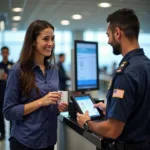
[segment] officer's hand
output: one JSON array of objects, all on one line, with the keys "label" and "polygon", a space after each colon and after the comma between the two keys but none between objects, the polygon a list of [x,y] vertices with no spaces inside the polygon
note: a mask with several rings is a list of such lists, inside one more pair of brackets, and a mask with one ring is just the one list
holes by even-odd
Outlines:
[{"label": "officer's hand", "polygon": [[64,102],[61,102],[58,104],[58,108],[59,112],[63,112],[68,110],[68,103]]},{"label": "officer's hand", "polygon": [[59,101],[61,96],[59,92],[49,92],[48,94],[44,96],[41,100],[41,105],[43,106],[47,106],[51,104],[56,104],[57,102],[58,101]]},{"label": "officer's hand", "polygon": [[80,127],[83,128],[83,124],[88,120],[92,120],[91,119],[89,115],[87,110],[85,113],[86,114],[83,114],[77,113],[77,121]]},{"label": "officer's hand", "polygon": [[101,102],[98,103],[93,105],[95,106],[93,107],[98,107],[102,110],[104,115],[106,114],[106,104],[105,104]]}]

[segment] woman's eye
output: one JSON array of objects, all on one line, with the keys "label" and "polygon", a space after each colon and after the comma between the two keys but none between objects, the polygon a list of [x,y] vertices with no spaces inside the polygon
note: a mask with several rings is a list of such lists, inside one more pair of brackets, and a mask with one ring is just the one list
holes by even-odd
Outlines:
[{"label": "woman's eye", "polygon": [[47,39],[49,38],[44,38],[45,41],[49,40]]}]

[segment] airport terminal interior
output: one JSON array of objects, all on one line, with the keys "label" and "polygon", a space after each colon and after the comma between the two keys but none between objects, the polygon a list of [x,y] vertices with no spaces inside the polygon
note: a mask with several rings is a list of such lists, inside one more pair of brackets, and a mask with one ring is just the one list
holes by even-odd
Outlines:
[{"label": "airport terminal interior", "polygon": [[[9,53],[8,60],[15,64],[18,60],[23,46],[24,39],[27,29],[31,22],[38,20],[45,20],[49,22],[54,26],[55,44],[54,54],[56,63],[59,63],[60,54],[64,55],[63,67],[67,78],[65,82],[65,89],[60,89],[64,96],[62,101],[68,103],[73,99],[77,104],[80,99],[79,95],[86,94],[91,97],[92,101],[89,100],[89,105],[93,104],[92,102],[101,102],[107,103],[106,96],[110,83],[122,59],[122,55],[117,56],[113,54],[112,47],[108,44],[107,27],[106,19],[109,14],[119,9],[126,8],[134,9],[139,19],[140,23],[139,43],[141,48],[143,48],[146,56],[150,59],[150,0],[129,0],[131,1],[123,0],[0,0],[0,49],[4,46],[9,47]],[[57,143],[54,150],[101,150],[101,142],[102,138],[89,132],[83,133],[83,129],[80,128],[77,123],[71,120],[70,116],[75,120],[74,114],[71,115],[73,108],[71,103],[70,106],[70,112],[64,112],[59,114],[57,118]],[[10,122],[5,119],[5,137],[0,142],[0,150],[10,150],[9,144],[10,130]],[[78,81],[80,77],[90,82],[92,86],[87,84],[83,85],[85,82],[81,81],[81,82]],[[71,99],[70,96],[77,94],[78,96]],[[0,62],[3,60],[2,55],[0,55]],[[91,114],[98,113],[93,111]],[[82,84],[78,87],[78,83]],[[92,52],[88,53],[90,49]]]}]

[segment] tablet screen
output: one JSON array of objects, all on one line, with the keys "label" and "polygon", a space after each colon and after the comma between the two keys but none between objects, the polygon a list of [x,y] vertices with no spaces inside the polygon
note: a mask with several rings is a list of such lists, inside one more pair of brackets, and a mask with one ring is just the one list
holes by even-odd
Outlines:
[{"label": "tablet screen", "polygon": [[83,113],[85,113],[86,110],[88,110],[89,114],[90,117],[99,116],[100,116],[100,114],[96,108],[94,108],[94,105],[90,97],[88,96],[82,96],[80,97],[74,97],[79,106]]}]

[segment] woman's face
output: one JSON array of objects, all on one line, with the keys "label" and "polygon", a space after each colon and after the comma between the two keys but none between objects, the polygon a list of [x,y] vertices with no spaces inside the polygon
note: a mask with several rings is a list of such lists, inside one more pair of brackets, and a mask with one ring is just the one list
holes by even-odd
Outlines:
[{"label": "woman's face", "polygon": [[43,56],[43,57],[47,56],[51,56],[52,51],[54,47],[54,33],[53,29],[49,28],[45,28],[47,29],[42,30],[37,38],[35,42],[35,47],[36,47],[35,51],[35,55],[38,56]]}]

